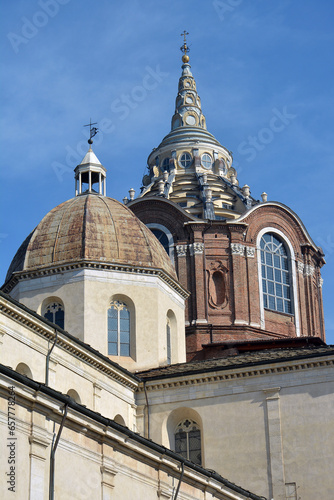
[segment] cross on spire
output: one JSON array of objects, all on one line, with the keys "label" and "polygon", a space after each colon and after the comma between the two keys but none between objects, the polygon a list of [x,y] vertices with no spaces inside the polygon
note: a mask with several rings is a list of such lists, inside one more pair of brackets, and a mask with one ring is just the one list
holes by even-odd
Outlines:
[{"label": "cross on spire", "polygon": [[98,132],[98,128],[92,126],[97,124],[97,122],[92,123],[90,117],[90,123],[86,125],[83,126],[87,127],[85,126],[90,127],[90,136],[88,142],[91,145],[93,143],[92,139]]},{"label": "cross on spire", "polygon": [[186,36],[190,34],[185,30],[184,31],[181,35],[179,35],[184,37],[184,43],[181,47],[180,49],[184,54],[185,55],[190,51],[189,47],[187,45],[186,40]]}]

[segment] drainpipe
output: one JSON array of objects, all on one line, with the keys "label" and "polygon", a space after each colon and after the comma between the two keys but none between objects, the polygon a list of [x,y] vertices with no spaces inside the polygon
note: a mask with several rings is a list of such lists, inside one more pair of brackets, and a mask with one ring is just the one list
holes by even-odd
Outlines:
[{"label": "drainpipe", "polygon": [[176,500],[178,495],[181,484],[183,478],[184,472],[184,462],[182,462],[182,469],[181,474],[178,485],[176,491],[175,495],[173,500]]},{"label": "drainpipe", "polygon": [[57,436],[55,441],[55,432],[54,434],[51,447],[50,460],[50,467],[49,490],[49,500],[54,500],[54,486],[55,464],[55,455],[56,451],[60,438],[61,433],[64,426],[65,421],[67,414],[68,406],[69,405],[65,404],[63,417],[59,428]]},{"label": "drainpipe", "polygon": [[55,330],[55,337],[54,342],[46,357],[46,366],[45,381],[45,385],[48,386],[49,372],[49,362],[52,351],[55,346],[56,342],[57,342],[58,332],[59,331]]},{"label": "drainpipe", "polygon": [[147,438],[150,439],[150,420],[149,405],[147,392],[146,385],[146,381],[144,381],[144,391],[146,400],[147,414]]}]

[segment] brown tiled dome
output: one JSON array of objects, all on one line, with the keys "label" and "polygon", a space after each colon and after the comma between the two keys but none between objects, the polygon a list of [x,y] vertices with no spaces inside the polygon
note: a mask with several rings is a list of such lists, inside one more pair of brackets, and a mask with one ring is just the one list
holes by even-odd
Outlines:
[{"label": "brown tiled dome", "polygon": [[15,256],[9,268],[7,275],[7,281],[15,271],[27,271],[59,264],[87,261],[104,263],[121,264],[161,269],[176,279],[175,271],[166,252],[150,230],[134,215],[132,211],[116,200],[103,196],[92,194],[84,194],[64,202],[49,212],[22,244]]}]

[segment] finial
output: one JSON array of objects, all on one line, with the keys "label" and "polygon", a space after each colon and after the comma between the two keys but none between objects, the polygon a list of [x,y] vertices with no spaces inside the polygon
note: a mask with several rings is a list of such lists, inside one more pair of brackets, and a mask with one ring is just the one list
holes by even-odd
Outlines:
[{"label": "finial", "polygon": [[190,49],[187,45],[186,40],[186,36],[190,34],[184,30],[184,32],[180,35],[184,37],[184,43],[180,48],[180,49],[184,54],[182,57],[183,64],[184,63],[188,63],[189,61],[189,57],[186,53],[190,51]]},{"label": "finial", "polygon": [[88,126],[90,127],[90,136],[88,141],[88,145],[89,144],[91,145],[93,142],[92,138],[98,133],[98,128],[94,127],[91,126],[97,124],[97,122],[92,123],[90,118],[90,123],[86,125],[84,125],[85,127]]}]

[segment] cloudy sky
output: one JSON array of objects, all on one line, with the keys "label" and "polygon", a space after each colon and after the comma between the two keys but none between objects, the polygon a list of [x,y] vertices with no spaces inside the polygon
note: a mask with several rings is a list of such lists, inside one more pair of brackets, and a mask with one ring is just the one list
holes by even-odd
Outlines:
[{"label": "cloudy sky", "polygon": [[333,196],[334,158],[333,91],[334,5],[331,0],[125,0],[121,2],[102,0],[17,0],[2,4],[1,37],[2,66],[1,117],[1,138],[2,144],[0,228],[1,271],[0,282],[4,281],[7,268],[19,245],[50,209],[74,195],[73,169],[81,160],[87,148],[87,124],[91,117],[102,130],[94,142],[94,151],[107,170],[107,195],[122,200],[132,186],[138,193],[146,167],[147,156],[169,131],[181,68],[181,31],[189,31],[190,59],[208,128],[226,148],[232,151],[240,183],[249,185],[253,196],[258,199],[263,191],[268,192],[268,200],[285,203],[300,216],[315,243],[324,249],[327,264],[323,269],[327,343],[334,343],[334,247]]}]

